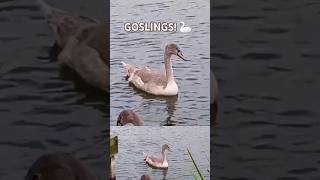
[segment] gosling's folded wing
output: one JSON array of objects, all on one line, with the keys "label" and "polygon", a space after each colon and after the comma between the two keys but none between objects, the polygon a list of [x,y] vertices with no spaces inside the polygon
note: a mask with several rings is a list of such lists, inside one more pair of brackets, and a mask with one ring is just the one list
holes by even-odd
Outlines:
[{"label": "gosling's folded wing", "polygon": [[160,154],[156,154],[158,155],[148,155],[149,163],[158,164],[162,164],[164,159],[163,160],[163,156]]},{"label": "gosling's folded wing", "polygon": [[85,44],[81,43],[75,39],[69,40],[65,47],[60,54],[58,58],[60,62],[67,65],[71,68],[75,70],[86,82],[105,91],[107,90],[109,85],[108,78],[109,72],[107,66],[103,61],[97,50]]},{"label": "gosling's folded wing", "polygon": [[144,84],[148,84],[148,83],[157,85],[162,86],[166,86],[167,82],[166,80],[166,76],[165,75],[158,71],[153,70],[148,68],[144,68],[135,72],[135,76],[137,76],[141,79]]}]

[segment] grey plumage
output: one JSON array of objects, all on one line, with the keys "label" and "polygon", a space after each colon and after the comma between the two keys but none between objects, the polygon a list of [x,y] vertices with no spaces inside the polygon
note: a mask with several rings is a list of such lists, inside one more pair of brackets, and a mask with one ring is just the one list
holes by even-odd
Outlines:
[{"label": "grey plumage", "polygon": [[108,56],[106,52],[107,47],[106,36],[106,25],[100,23],[93,18],[82,16],[52,7],[41,0],[37,0],[44,12],[47,22],[52,32],[57,45],[62,49],[58,57],[60,63],[68,66],[76,71],[81,76],[84,81],[93,86],[101,89],[107,92],[109,84],[107,76],[108,76],[109,72],[107,65],[107,58]]}]

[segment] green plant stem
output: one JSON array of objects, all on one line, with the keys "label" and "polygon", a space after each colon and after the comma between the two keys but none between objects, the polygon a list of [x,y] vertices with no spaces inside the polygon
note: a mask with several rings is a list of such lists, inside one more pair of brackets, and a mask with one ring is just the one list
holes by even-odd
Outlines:
[{"label": "green plant stem", "polygon": [[201,179],[204,180],[204,178],[201,173],[194,159],[193,158],[191,153],[187,147],[187,149],[188,153],[193,163],[193,164],[195,167]]}]

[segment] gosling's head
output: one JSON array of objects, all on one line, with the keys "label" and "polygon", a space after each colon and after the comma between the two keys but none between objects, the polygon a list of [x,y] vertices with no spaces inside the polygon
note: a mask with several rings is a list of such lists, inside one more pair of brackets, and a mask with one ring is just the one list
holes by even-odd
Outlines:
[{"label": "gosling's head", "polygon": [[141,180],[152,180],[150,176],[146,174],[145,173],[142,177],[141,175]]},{"label": "gosling's head", "polygon": [[172,43],[170,44],[168,44],[165,49],[165,53],[168,55],[175,55],[179,57],[180,58],[185,61],[187,60],[183,55],[180,49],[176,44]]},{"label": "gosling's head", "polygon": [[169,145],[168,144],[164,144],[162,147],[162,151],[168,150],[168,151],[172,152],[172,151]]},{"label": "gosling's head", "polygon": [[117,122],[117,126],[123,126],[127,124],[133,124],[135,126],[143,126],[143,120],[140,118],[139,117],[134,111],[130,110],[125,110],[121,112],[118,117]]}]

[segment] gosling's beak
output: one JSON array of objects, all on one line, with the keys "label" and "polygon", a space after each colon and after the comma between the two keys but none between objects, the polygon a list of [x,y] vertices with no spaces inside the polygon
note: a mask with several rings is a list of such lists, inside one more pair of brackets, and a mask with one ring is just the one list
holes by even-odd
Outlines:
[{"label": "gosling's beak", "polygon": [[177,55],[177,56],[183,60],[186,61],[188,61],[183,55],[181,51],[179,49]]},{"label": "gosling's beak", "polygon": [[120,121],[117,121],[117,126],[122,126]]},{"label": "gosling's beak", "polygon": [[168,148],[168,151],[172,152],[171,148]]},{"label": "gosling's beak", "polygon": [[121,117],[118,117],[117,124],[117,126],[123,126],[123,124],[121,122]]}]

